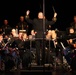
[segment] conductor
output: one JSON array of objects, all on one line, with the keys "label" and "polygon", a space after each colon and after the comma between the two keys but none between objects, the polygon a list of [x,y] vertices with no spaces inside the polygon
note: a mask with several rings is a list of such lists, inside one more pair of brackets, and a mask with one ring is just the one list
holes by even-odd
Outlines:
[{"label": "conductor", "polygon": [[[37,61],[37,65],[41,65],[42,64],[43,66],[44,62],[43,61],[45,56],[43,55],[43,51],[42,52],[42,62],[41,64],[40,57],[40,51],[44,49],[43,48],[42,46],[43,42],[41,38],[43,38],[43,18],[45,21],[45,29],[48,25],[52,25],[56,22],[57,18],[56,19],[57,13],[54,13],[54,18],[53,16],[52,21],[48,21],[45,17],[43,13],[44,12],[39,12],[38,14],[38,18],[34,18],[33,20],[29,18],[29,14],[30,12],[28,9],[26,12],[25,19],[27,22],[33,25],[33,28],[36,40],[35,42],[36,44],[35,43],[36,47],[35,45],[36,49],[36,53]],[[44,35],[45,37],[45,34]]]}]

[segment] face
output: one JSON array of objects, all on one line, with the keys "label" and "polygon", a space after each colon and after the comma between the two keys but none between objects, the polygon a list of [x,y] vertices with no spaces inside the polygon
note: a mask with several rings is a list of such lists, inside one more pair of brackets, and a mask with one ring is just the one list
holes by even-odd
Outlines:
[{"label": "face", "polygon": [[16,30],[14,29],[13,28],[11,33],[14,34],[16,33]]},{"label": "face", "polygon": [[23,33],[19,32],[19,36],[18,34],[19,39],[22,39]]},{"label": "face", "polygon": [[74,22],[76,22],[76,16],[74,16]]},{"label": "face", "polygon": [[23,39],[27,39],[27,35],[26,33],[23,35]]},{"label": "face", "polygon": [[41,12],[38,13],[38,18],[41,19],[45,18],[44,17],[43,13]]},{"label": "face", "polygon": [[4,24],[7,25],[8,24],[8,20],[4,20]]},{"label": "face", "polygon": [[69,32],[72,33],[74,33],[74,29],[72,28],[70,28]]},{"label": "face", "polygon": [[22,15],[20,18],[21,23],[22,22],[24,21],[24,17]]},{"label": "face", "polygon": [[52,39],[56,39],[57,35],[55,31],[56,30],[52,30]]},{"label": "face", "polygon": [[52,31],[50,29],[48,32],[49,37],[50,36],[51,36]]},{"label": "face", "polygon": [[0,36],[0,41],[2,41],[3,40],[3,36],[1,34]]}]

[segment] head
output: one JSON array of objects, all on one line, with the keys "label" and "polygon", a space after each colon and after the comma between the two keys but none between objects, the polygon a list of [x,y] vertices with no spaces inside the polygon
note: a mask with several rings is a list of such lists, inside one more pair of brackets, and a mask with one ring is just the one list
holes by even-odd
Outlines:
[{"label": "head", "polygon": [[52,39],[56,39],[57,38],[57,34],[56,34],[55,30],[52,30],[51,34],[52,32]]},{"label": "head", "polygon": [[29,39],[28,38],[27,33],[24,33],[23,36],[23,40]]},{"label": "head", "polygon": [[72,28],[70,28],[69,31],[69,33],[73,34],[74,33],[74,29]]},{"label": "head", "polygon": [[11,32],[13,36],[16,34],[16,30],[14,29],[13,28]]},{"label": "head", "polygon": [[50,29],[47,34],[47,35],[51,36],[52,31]]},{"label": "head", "polygon": [[76,16],[74,16],[74,21],[76,24]]},{"label": "head", "polygon": [[5,19],[4,21],[4,25],[7,25],[8,24],[8,20]]},{"label": "head", "polygon": [[31,30],[31,35],[35,35],[35,34],[34,30]]},{"label": "head", "polygon": [[1,33],[0,36],[0,43],[3,39],[3,37]]},{"label": "head", "polygon": [[18,35],[19,39],[23,39],[23,33],[21,32],[20,31]]},{"label": "head", "polygon": [[41,19],[45,18],[43,13],[41,12],[38,13],[38,18]]},{"label": "head", "polygon": [[23,22],[24,20],[24,16],[20,16],[20,21]]}]

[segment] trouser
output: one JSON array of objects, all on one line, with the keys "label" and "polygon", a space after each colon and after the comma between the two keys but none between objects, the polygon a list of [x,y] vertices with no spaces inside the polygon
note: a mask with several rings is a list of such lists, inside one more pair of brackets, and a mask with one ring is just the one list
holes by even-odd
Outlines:
[{"label": "trouser", "polygon": [[[36,40],[36,45],[35,43],[36,47],[36,55],[37,65],[44,64],[45,62],[45,41],[43,40]],[[42,61],[41,62],[41,60],[42,60]]]}]

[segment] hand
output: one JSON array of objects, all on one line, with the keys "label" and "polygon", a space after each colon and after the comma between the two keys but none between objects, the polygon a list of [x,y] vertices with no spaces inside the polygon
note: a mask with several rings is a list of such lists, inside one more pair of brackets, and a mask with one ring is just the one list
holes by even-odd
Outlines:
[{"label": "hand", "polygon": [[38,33],[33,30],[31,30],[31,35],[36,35],[34,34]]},{"label": "hand", "polygon": [[37,32],[34,33],[37,34]]},{"label": "hand", "polygon": [[30,11],[28,10],[27,9],[26,15],[29,15]]},{"label": "hand", "polygon": [[58,16],[57,15],[56,11],[54,14],[54,17]]}]

